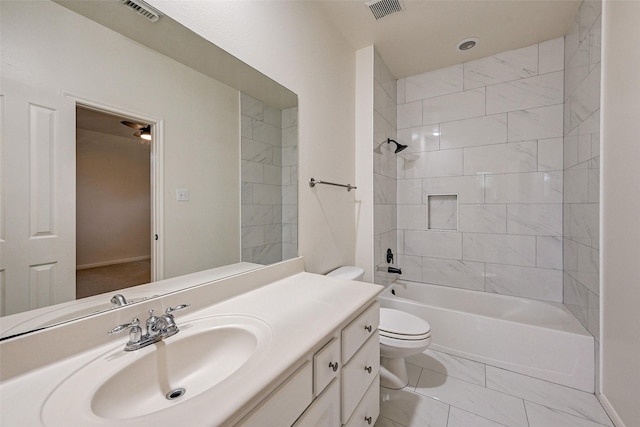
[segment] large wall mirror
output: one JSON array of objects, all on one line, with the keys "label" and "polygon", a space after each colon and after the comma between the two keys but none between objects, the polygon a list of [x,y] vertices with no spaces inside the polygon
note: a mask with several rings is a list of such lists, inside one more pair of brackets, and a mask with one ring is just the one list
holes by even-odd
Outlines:
[{"label": "large wall mirror", "polygon": [[213,270],[218,278],[297,256],[297,95],[162,14],[156,21],[151,7],[146,18],[118,0],[0,1],[0,120],[2,124],[0,148],[0,326],[0,339],[123,305],[124,301],[110,298],[119,292],[132,302],[203,282],[201,272]]}]

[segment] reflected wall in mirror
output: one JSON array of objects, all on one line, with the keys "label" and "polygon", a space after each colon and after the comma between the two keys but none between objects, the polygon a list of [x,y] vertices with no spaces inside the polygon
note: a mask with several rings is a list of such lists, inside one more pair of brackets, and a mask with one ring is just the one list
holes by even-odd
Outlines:
[{"label": "reflected wall in mirror", "polygon": [[[76,289],[77,243],[76,191],[92,192],[76,180],[76,137],[86,139],[87,131],[76,131],[76,106],[122,116],[130,121],[151,125],[153,140],[150,145],[150,194],[149,242],[152,280],[165,279],[217,267],[222,275],[297,256],[297,213],[297,96],[283,87],[165,16],[154,24],[115,0],[93,1],[6,1],[0,2],[1,83],[2,162],[0,208],[0,311],[3,329],[18,312],[24,321],[32,312],[42,318],[46,306],[63,303],[79,316],[110,308],[111,294],[96,297],[100,304],[92,304],[86,300],[73,303],[79,293]],[[82,226],[97,229],[104,224],[97,214],[84,219]],[[171,287],[159,286],[151,292],[130,296],[143,299],[177,287],[174,281]],[[108,264],[130,260],[109,256],[87,263]],[[255,151],[259,144],[271,145],[271,159]],[[73,315],[62,314],[51,321],[69,320]],[[117,161],[111,168],[122,171],[125,165]],[[108,215],[109,204],[101,206],[99,213]],[[252,100],[252,107],[247,107],[241,99]],[[113,234],[127,235],[126,227]],[[247,260],[241,269],[234,267]]]}]

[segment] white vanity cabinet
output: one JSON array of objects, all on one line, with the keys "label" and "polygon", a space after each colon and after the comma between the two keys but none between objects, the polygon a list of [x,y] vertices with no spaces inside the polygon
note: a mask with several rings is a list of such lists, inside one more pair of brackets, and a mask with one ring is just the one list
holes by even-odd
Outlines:
[{"label": "white vanity cabinet", "polygon": [[373,425],[378,417],[379,409],[379,340],[378,335],[379,305],[376,301],[356,318],[336,331],[332,337],[323,346],[308,357],[306,362],[290,376],[236,425],[241,427],[274,426],[314,427],[364,426]]},{"label": "white vanity cabinet", "polygon": [[342,342],[343,346],[342,357],[343,364],[342,377],[342,423],[350,426],[369,425],[374,423],[377,418],[379,409],[379,388],[374,383],[379,384],[379,365],[380,361],[378,328],[379,320],[379,303],[374,303],[366,311],[342,330]]}]

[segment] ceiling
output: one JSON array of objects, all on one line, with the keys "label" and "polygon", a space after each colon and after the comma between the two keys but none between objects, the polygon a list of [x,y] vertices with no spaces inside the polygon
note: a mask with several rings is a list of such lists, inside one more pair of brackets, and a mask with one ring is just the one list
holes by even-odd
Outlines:
[{"label": "ceiling", "polygon": [[[581,0],[466,0],[404,0],[405,9],[376,21],[364,0],[331,0],[312,3],[330,21],[356,50],[374,44],[378,52],[396,78],[401,78],[553,39],[566,34],[578,10]],[[480,39],[477,47],[462,53],[456,49],[457,42],[474,36]]]}]

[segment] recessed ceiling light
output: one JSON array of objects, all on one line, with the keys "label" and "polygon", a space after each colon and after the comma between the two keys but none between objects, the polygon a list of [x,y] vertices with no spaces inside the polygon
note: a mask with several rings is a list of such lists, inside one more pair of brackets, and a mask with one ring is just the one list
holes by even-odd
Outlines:
[{"label": "recessed ceiling light", "polygon": [[462,51],[466,51],[471,49],[476,46],[479,41],[479,39],[474,37],[472,38],[468,38],[461,41],[456,45],[457,50]]}]

